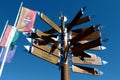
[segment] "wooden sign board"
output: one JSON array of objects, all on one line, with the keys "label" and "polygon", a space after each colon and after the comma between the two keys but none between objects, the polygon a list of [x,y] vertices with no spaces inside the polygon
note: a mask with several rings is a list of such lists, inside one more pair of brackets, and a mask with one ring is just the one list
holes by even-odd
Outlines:
[{"label": "wooden sign board", "polygon": [[98,57],[97,58],[95,54],[91,54],[91,58],[84,57],[84,60],[83,60],[78,56],[73,56],[72,59],[73,63],[76,64],[84,64],[97,65],[102,65],[101,58]]},{"label": "wooden sign board", "polygon": [[33,46],[35,46],[40,49],[47,52],[47,53],[52,54],[58,57],[59,57],[60,54],[58,49],[55,49],[53,53],[50,53],[50,52],[52,48],[51,46],[45,45],[41,45],[39,46],[38,44],[34,44],[33,42]]},{"label": "wooden sign board", "polygon": [[58,32],[60,33],[60,29],[61,30],[59,26],[56,25],[53,21],[48,18],[45,14],[41,13],[41,17],[40,15],[41,19],[42,19],[49,25]]},{"label": "wooden sign board", "polygon": [[83,15],[84,11],[85,8],[81,8],[77,14],[75,16],[68,27],[67,28],[68,31],[72,29],[77,21],[79,20],[82,15]]},{"label": "wooden sign board", "polygon": [[37,33],[36,31],[37,36],[41,37],[42,36],[48,36],[52,34],[49,34],[45,33],[38,29],[37,28]]},{"label": "wooden sign board", "polygon": [[[75,26],[79,25],[83,23],[85,23],[91,20],[91,16],[87,16],[79,19],[78,20],[73,26]],[[71,21],[70,23],[67,23],[66,26],[69,30],[70,27],[69,26],[71,25]]]},{"label": "wooden sign board", "polygon": [[[47,48],[46,50],[42,49],[46,47],[41,47],[41,48],[36,46],[32,46],[31,51],[32,54],[47,61],[52,63],[56,65],[60,64],[59,63],[59,58],[56,56],[52,54],[48,53]],[[49,49],[48,48],[48,50],[49,50]]]},{"label": "wooden sign board", "polygon": [[82,44],[78,43],[74,45],[72,49],[71,48],[72,53],[78,53],[85,50],[88,50],[95,47],[103,45],[102,44],[100,38],[96,39],[92,41]]},{"label": "wooden sign board", "polygon": [[[96,32],[92,33],[89,35],[81,39],[82,40],[87,40],[96,39],[100,37],[100,33]],[[72,38],[73,38],[77,35],[82,35],[78,33],[72,32]]]},{"label": "wooden sign board", "polygon": [[[96,47],[91,48],[88,50],[103,50],[107,48],[103,46],[98,46]],[[79,43],[84,44],[90,41],[86,40],[81,40],[83,41],[79,41]]]},{"label": "wooden sign board", "polygon": [[99,74],[98,69],[94,68],[85,67],[81,66],[78,66],[72,65],[72,69],[74,73],[75,72],[85,74],[93,75],[98,76]]}]

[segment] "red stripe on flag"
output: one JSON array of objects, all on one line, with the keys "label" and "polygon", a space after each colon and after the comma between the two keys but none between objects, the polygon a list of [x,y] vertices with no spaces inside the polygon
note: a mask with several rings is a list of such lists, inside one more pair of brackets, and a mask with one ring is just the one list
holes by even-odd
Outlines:
[{"label": "red stripe on flag", "polygon": [[11,24],[10,26],[9,24],[7,28],[1,41],[0,44],[1,47],[5,47],[7,40],[10,34],[10,32],[12,28]]}]

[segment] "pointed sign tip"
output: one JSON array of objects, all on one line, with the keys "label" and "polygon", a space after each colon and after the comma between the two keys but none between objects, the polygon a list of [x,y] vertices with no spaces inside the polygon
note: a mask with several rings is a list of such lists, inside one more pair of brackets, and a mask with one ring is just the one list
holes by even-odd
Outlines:
[{"label": "pointed sign tip", "polygon": [[103,64],[107,64],[108,62],[104,60],[102,62]]},{"label": "pointed sign tip", "polygon": [[32,32],[35,32],[35,28],[31,28]]},{"label": "pointed sign tip", "polygon": [[30,38],[25,38],[31,43],[32,43],[32,39]]},{"label": "pointed sign tip", "polygon": [[103,75],[104,73],[101,71],[99,71],[99,75]]},{"label": "pointed sign tip", "polygon": [[27,51],[29,52],[30,50],[30,46],[26,45],[24,46]]},{"label": "pointed sign tip", "polygon": [[101,46],[101,50],[105,50],[107,48],[105,46]]},{"label": "pointed sign tip", "polygon": [[23,32],[21,33],[25,36],[28,36],[29,35],[28,32]]}]

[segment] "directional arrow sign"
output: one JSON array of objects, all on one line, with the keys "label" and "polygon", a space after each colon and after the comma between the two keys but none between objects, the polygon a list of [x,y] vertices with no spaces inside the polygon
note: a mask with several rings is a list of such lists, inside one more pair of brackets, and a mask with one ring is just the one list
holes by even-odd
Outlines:
[{"label": "directional arrow sign", "polygon": [[97,39],[84,44],[76,43],[71,50],[72,50],[72,53],[78,53],[85,50],[88,50],[95,47],[102,45],[101,42],[100,38]]},{"label": "directional arrow sign", "polygon": [[48,18],[45,14],[41,13],[41,16],[40,14],[41,19],[42,19],[49,25],[53,28],[58,32],[60,33],[60,29],[61,30],[59,26],[56,25],[53,21]]},{"label": "directional arrow sign", "polygon": [[73,19],[70,24],[70,25],[67,26],[68,31],[71,30],[74,25],[79,19],[83,14],[83,12],[85,9],[86,8],[81,8],[74,18]]},{"label": "directional arrow sign", "polygon": [[[33,45],[31,49],[31,53],[36,56],[41,58],[47,61],[57,65],[59,64],[58,52],[56,52],[56,51],[52,54],[49,53],[49,48],[44,46],[40,47],[39,45],[39,47],[35,45]],[[47,52],[47,50],[48,50],[48,51]]]},{"label": "directional arrow sign", "polygon": [[102,63],[101,58],[96,56],[95,54],[90,53],[83,51],[85,52],[75,53],[74,52],[72,59],[73,63],[78,64],[85,64],[98,65],[102,65]]},{"label": "directional arrow sign", "polygon": [[[100,37],[100,33],[99,32],[96,32],[92,33],[89,35],[81,39],[82,40],[88,40],[95,39]],[[83,35],[83,34],[72,32],[72,38],[73,38],[77,35]]]},{"label": "directional arrow sign", "polygon": [[[96,47],[91,48],[88,50],[103,50],[107,48],[103,46],[98,46]],[[90,41],[86,40],[82,40],[84,41],[79,41],[80,44],[84,44]]]},{"label": "directional arrow sign", "polygon": [[[81,18],[73,25],[76,26],[89,21],[91,20],[92,16],[88,16]],[[67,27],[71,24],[69,23],[66,24],[67,28],[69,28]]]},{"label": "directional arrow sign", "polygon": [[72,65],[72,69],[74,73],[75,72],[85,74],[95,75],[96,76],[100,75],[98,69],[94,68],[85,67],[81,66],[78,66]]},{"label": "directional arrow sign", "polygon": [[97,65],[102,65],[102,63],[101,58],[97,57],[92,57],[96,55],[92,54],[90,54],[91,58],[84,57],[83,59],[79,56],[75,57],[77,56],[73,57],[72,56],[72,60],[74,64],[84,64]]},{"label": "directional arrow sign", "polygon": [[59,50],[57,49],[55,49],[53,53],[51,53],[51,51],[52,47],[47,45],[42,45],[40,46],[37,44],[32,43],[34,44],[32,45],[42,50],[48,52],[46,53],[53,54],[54,55],[58,57],[60,54],[59,55]]}]

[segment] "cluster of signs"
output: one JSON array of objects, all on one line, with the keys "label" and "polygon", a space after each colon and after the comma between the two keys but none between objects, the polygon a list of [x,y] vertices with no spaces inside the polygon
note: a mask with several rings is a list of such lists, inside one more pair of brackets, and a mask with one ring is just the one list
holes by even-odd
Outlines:
[{"label": "cluster of signs", "polygon": [[[107,63],[104,61],[102,61],[100,57],[98,57],[94,54],[86,52],[86,51],[91,50],[104,50],[105,48],[106,47],[102,46],[101,39],[101,35],[99,31],[99,26],[101,25],[94,25],[80,29],[72,30],[72,28],[83,23],[85,23],[91,20],[92,17],[91,16],[87,16],[83,17],[82,16],[84,12],[85,8],[81,8],[71,22],[65,23],[66,19],[63,15],[59,16],[61,17],[61,25],[59,26],[57,25],[51,20],[43,13],[37,12],[22,6],[22,4],[18,13],[18,16],[14,25],[15,26],[11,26],[7,23],[5,28],[3,31],[0,41],[0,47],[2,48],[0,56],[0,60],[3,64],[1,66],[0,71],[0,75],[2,74],[2,70],[5,62],[11,62],[17,47],[16,42],[19,36],[20,31],[21,32],[24,33],[29,37],[28,39],[31,43],[32,41],[32,46],[25,46],[26,49],[32,54],[47,61],[52,63],[58,66],[60,66],[61,60],[61,58],[65,58],[69,56],[67,55],[70,54],[72,55],[72,61],[73,63],[72,68],[73,72],[77,72],[87,74],[95,75],[99,75],[99,73],[98,69],[94,68],[91,68],[83,66],[77,65],[78,64],[84,64],[97,65],[101,65],[104,63],[102,62]],[[35,31],[33,31],[34,24],[36,17],[37,13],[38,15],[38,16],[50,26],[53,28],[49,30],[44,32],[43,32],[38,29]],[[62,53],[61,54],[61,49],[63,49]]]},{"label": "cluster of signs", "polygon": [[[100,29],[100,25],[93,25],[88,27],[77,29],[72,30],[72,28],[83,23],[90,21],[92,17],[90,16],[88,16],[82,17],[83,13],[85,9],[86,8],[81,8],[77,14],[76,15],[71,22],[65,23],[66,20],[64,20],[65,17],[65,19],[67,18],[62,15],[60,16],[61,24],[59,27],[57,24],[56,24],[43,13],[38,13],[38,14],[42,20],[48,24],[48,25],[52,27],[53,28],[47,31],[43,32],[39,30],[36,30],[36,32],[33,32],[30,34],[29,35],[28,41],[32,42],[32,46],[25,46],[26,49],[32,54],[36,56],[54,64],[58,66],[62,66],[60,65],[62,64],[60,63],[64,63],[64,59],[63,62],[61,58],[65,58],[65,60],[68,56],[68,54],[72,55],[72,64],[73,62],[72,68],[73,72],[76,72],[86,74],[96,75],[101,75],[102,73],[102,72],[95,68],[88,67],[80,65],[80,64],[84,64],[88,66],[89,65],[99,65],[99,66],[107,63],[107,62],[103,60],[102,61],[100,57],[96,56],[96,54],[90,53],[87,51],[92,50],[90,51],[95,50],[93,51],[103,50],[107,48],[103,46],[102,47],[102,43]],[[62,20],[63,17],[63,21]],[[61,50],[62,48],[62,52]]]}]

